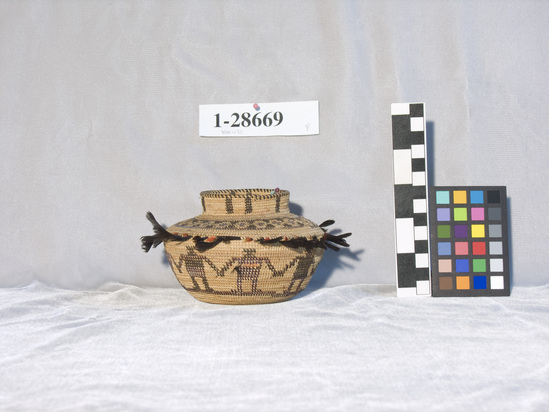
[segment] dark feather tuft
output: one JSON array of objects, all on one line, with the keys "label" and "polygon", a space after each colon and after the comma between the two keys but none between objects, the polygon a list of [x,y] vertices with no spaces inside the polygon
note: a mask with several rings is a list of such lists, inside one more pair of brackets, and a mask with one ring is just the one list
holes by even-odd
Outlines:
[{"label": "dark feather tuft", "polygon": [[346,238],[352,235],[352,233],[347,233],[339,235],[332,235],[328,233],[326,233],[323,238],[323,242],[325,246],[333,250],[338,251],[340,248],[332,244],[333,243],[334,243],[339,246],[345,247],[349,247],[350,245],[346,242],[345,238]]},{"label": "dark feather tuft", "polygon": [[184,241],[190,239],[190,236],[184,237],[173,234],[169,232],[161,225],[157,222],[154,216],[151,212],[147,212],[146,217],[152,224],[155,235],[149,236],[145,236],[141,237],[142,249],[147,253],[151,248],[156,248],[160,243],[167,241]]},{"label": "dark feather tuft", "polygon": [[329,226],[335,223],[335,221],[333,220],[327,220],[325,221],[318,226],[322,228],[323,228],[327,226]]},{"label": "dark feather tuft", "polygon": [[283,238],[279,237],[275,238],[264,238],[257,240],[262,244],[269,244],[278,243],[284,246],[295,249],[302,248],[309,250],[316,248],[329,249],[336,251],[339,251],[340,247],[348,247],[350,246],[345,239],[351,235],[351,233],[347,233],[339,235],[335,235],[328,233],[325,227],[334,224],[335,220],[327,220],[319,225],[325,233],[321,238],[308,239],[304,237],[290,238]]},{"label": "dark feather tuft", "polygon": [[328,220],[323,222],[320,226],[325,233],[322,239],[322,244],[324,248],[329,248],[335,251],[339,251],[340,248],[337,246],[347,247],[351,246],[346,242],[345,238],[349,237],[353,233],[347,233],[339,235],[333,235],[327,232],[327,230],[323,228],[333,224],[336,222],[333,220]]}]

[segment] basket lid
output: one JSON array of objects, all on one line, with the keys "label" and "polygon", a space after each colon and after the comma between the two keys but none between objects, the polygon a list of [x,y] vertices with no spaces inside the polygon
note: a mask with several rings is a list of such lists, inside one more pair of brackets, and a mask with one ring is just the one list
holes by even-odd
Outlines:
[{"label": "basket lid", "polygon": [[168,231],[180,236],[228,236],[249,237],[253,239],[285,237],[290,238],[304,237],[308,239],[321,238],[325,232],[317,225],[309,220],[291,213],[289,209],[289,191],[284,190],[258,189],[239,189],[237,190],[218,190],[201,192],[201,196],[203,211],[201,215],[177,223],[168,228]]}]

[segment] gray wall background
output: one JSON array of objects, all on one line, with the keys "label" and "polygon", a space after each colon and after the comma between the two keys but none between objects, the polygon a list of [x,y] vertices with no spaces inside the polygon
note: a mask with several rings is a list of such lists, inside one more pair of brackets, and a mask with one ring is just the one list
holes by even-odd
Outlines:
[{"label": "gray wall background", "polygon": [[[548,242],[549,123],[547,117],[549,98],[549,2],[540,1],[207,1],[112,1],[82,2],[60,1],[0,1],[0,228],[0,286],[15,286],[37,281],[68,288],[93,288],[110,281],[146,286],[179,287],[159,249],[145,255],[140,248],[140,236],[152,233],[144,213],[150,209],[162,223],[169,225],[201,213],[199,192],[206,189],[276,187],[290,190],[293,210],[318,223],[332,217],[340,230],[352,231],[351,250],[327,254],[313,281],[315,287],[368,283],[395,283],[390,103],[395,102],[425,102],[432,185],[506,185],[509,196],[513,285],[547,284],[549,275],[545,267]],[[316,100],[320,103],[320,135],[307,137],[205,138],[198,137],[198,104],[270,102]]]}]

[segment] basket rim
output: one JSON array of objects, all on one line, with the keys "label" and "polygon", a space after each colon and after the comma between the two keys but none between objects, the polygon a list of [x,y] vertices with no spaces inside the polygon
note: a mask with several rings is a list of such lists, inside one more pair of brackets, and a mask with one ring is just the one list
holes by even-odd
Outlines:
[{"label": "basket rim", "polygon": [[267,199],[271,199],[279,197],[289,196],[290,194],[289,190],[275,189],[268,189],[257,188],[253,189],[231,189],[211,190],[203,191],[199,194],[203,198],[237,198],[242,199],[249,198],[261,200]]}]

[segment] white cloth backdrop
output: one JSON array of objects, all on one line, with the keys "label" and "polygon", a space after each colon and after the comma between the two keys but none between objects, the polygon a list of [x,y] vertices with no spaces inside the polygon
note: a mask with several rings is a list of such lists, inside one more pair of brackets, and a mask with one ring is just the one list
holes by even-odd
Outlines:
[{"label": "white cloth backdrop", "polygon": [[[81,366],[83,375],[71,375],[73,387],[59,377],[50,385],[38,386],[43,394],[58,388],[63,407],[92,407],[98,403],[74,403],[88,390],[102,392],[89,383],[90,376],[105,376],[108,382],[133,375],[124,393],[146,393],[146,370],[154,369],[155,362],[130,365],[133,359],[151,353],[172,360],[183,348],[173,336],[164,347],[138,345],[134,352],[114,358],[117,339],[137,339],[165,315],[205,322],[219,310],[223,320],[212,322],[211,336],[228,333],[225,340],[205,354],[207,338],[190,342],[191,348],[211,362],[205,376],[200,365],[181,358],[174,362],[190,375],[167,374],[187,384],[209,382],[218,366],[226,379],[217,406],[240,392],[231,386],[230,359],[238,369],[237,379],[259,379],[262,362],[242,363],[237,351],[251,335],[223,328],[231,324],[243,326],[257,316],[268,319],[275,307],[283,311],[273,323],[265,323],[273,352],[242,352],[245,359],[282,359],[283,370],[267,367],[278,379],[269,396],[245,399],[274,402],[276,390],[286,391],[304,381],[334,392],[313,392],[304,401],[296,394],[280,407],[291,409],[292,400],[302,407],[336,405],[426,409],[430,394],[404,395],[421,387],[402,383],[392,400],[390,387],[362,389],[378,380],[364,380],[363,372],[377,378],[374,365],[362,370],[352,362],[371,329],[377,330],[379,341],[368,341],[366,350],[392,362],[380,383],[397,382],[405,364],[404,376],[424,383],[439,378],[443,396],[475,390],[461,380],[489,381],[495,357],[468,357],[463,370],[456,352],[444,363],[445,350],[454,333],[438,335],[447,325],[436,313],[452,318],[461,312],[473,320],[452,325],[467,331],[479,322],[489,328],[486,334],[463,343],[469,351],[480,345],[485,356],[491,353],[490,336],[500,336],[509,347],[529,342],[515,359],[513,350],[503,352],[501,363],[512,362],[493,391],[474,393],[480,409],[489,410],[494,400],[498,410],[539,410],[548,403],[547,346],[547,268],[549,182],[549,1],[307,1],[270,0],[212,1],[0,1],[0,286],[2,290],[1,370],[8,371],[0,388],[0,401],[9,407],[36,410],[43,397],[33,403],[31,387],[56,372],[56,360],[63,359],[62,371]],[[293,210],[318,223],[329,218],[336,220],[335,229],[353,232],[350,250],[327,254],[304,297],[278,306],[247,309],[214,309],[197,304],[181,289],[158,249],[144,255],[138,238],[152,232],[144,214],[149,210],[166,225],[201,213],[199,194],[201,190],[256,187],[290,189]],[[520,290],[509,298],[402,302],[394,297],[395,271],[390,103],[425,102],[431,185],[506,185],[509,198],[512,285]],[[207,104],[301,101],[320,101],[320,135],[303,137],[202,138],[198,134],[198,105]],[[432,375],[436,365],[417,358],[410,365],[404,353],[416,339],[399,340],[422,322],[399,316],[404,307],[428,317],[430,345],[442,368]],[[306,337],[303,344],[326,361],[326,369],[315,369],[314,356],[302,365],[313,373],[296,373],[289,365],[303,358],[295,347],[296,330],[312,315],[324,345]],[[174,303],[181,296],[180,308],[150,314],[145,309],[139,322],[133,323],[134,310],[152,306],[164,295]],[[144,404],[123,396],[112,409],[154,409],[162,385]],[[89,337],[88,345],[104,345],[105,352],[88,347],[66,359],[55,350],[69,350]],[[77,328],[98,316],[119,321],[97,329]],[[75,302],[84,290],[108,296],[83,303],[84,311]],[[441,410],[476,403],[461,397],[454,403],[437,397]],[[134,288],[126,312],[117,312],[117,297]],[[116,367],[129,371],[118,375],[92,359],[116,359]],[[334,358],[325,358],[327,345],[341,345],[340,340],[350,345]],[[518,329],[516,338],[496,321],[503,312],[512,320],[504,325]],[[527,359],[532,352],[533,375],[515,373]],[[294,328],[284,329],[283,318],[296,315]],[[395,343],[386,352],[372,350],[387,340]],[[386,314],[391,318],[385,330],[376,329]],[[361,313],[372,310],[382,316],[363,319]],[[12,381],[21,363],[24,381]],[[356,318],[367,322],[358,336]],[[374,398],[353,397],[367,389]],[[349,386],[331,386],[330,376]],[[418,334],[418,343],[427,344],[424,335]],[[190,405],[205,407],[193,397]],[[38,339],[52,344],[33,346]],[[336,313],[331,305],[345,303]],[[200,333],[195,324],[187,332]],[[523,315],[533,310],[537,318]]]},{"label": "white cloth backdrop", "polygon": [[444,299],[397,299],[391,285],[355,285],[324,288],[284,303],[256,306],[223,306],[202,303],[174,288],[145,288],[128,285],[111,284],[92,291],[61,290],[34,284],[14,291],[0,290],[0,410],[57,411],[316,411],[546,411],[549,404],[549,306],[549,287],[517,287],[512,298]]}]

